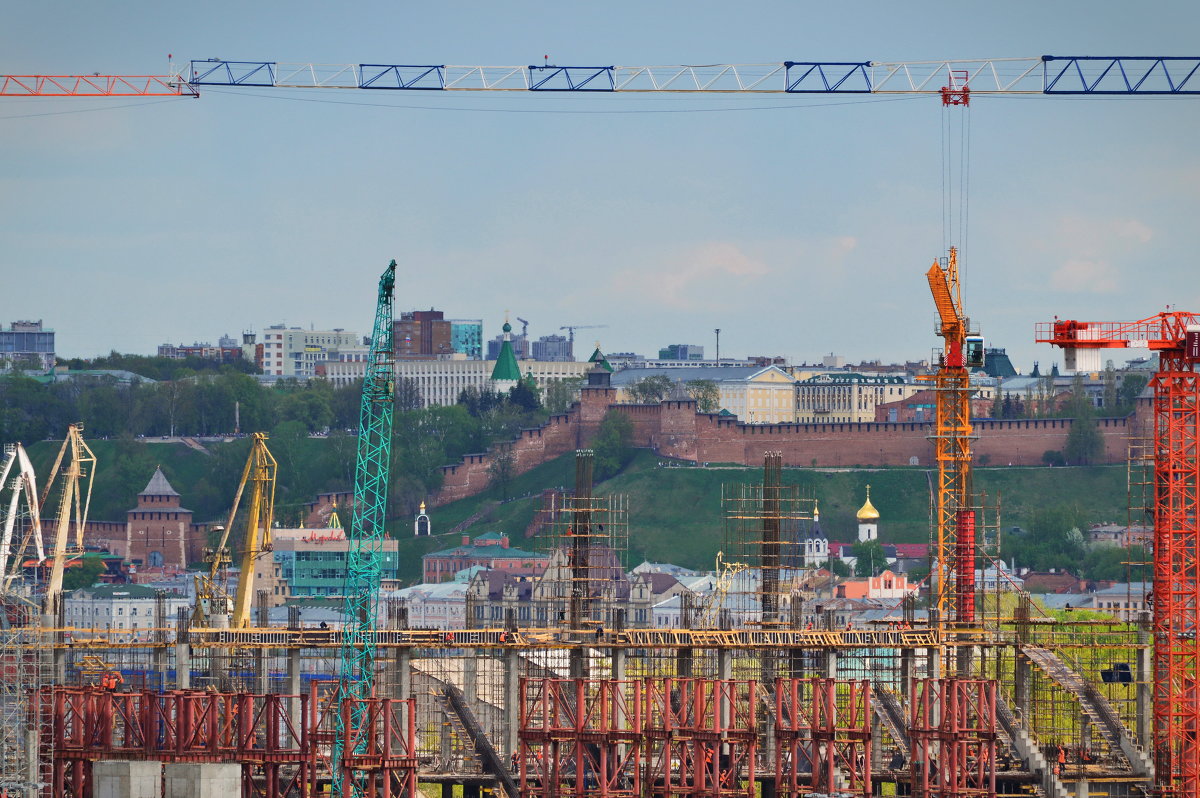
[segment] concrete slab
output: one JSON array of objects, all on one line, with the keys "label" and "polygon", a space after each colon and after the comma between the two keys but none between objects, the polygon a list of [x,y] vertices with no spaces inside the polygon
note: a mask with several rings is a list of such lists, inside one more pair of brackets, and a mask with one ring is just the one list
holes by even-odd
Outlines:
[{"label": "concrete slab", "polygon": [[164,766],[164,798],[235,798],[241,794],[241,766],[235,763],[171,763]]},{"label": "concrete slab", "polygon": [[162,798],[162,763],[158,761],[133,761],[104,760],[95,762],[93,769],[93,798]]}]

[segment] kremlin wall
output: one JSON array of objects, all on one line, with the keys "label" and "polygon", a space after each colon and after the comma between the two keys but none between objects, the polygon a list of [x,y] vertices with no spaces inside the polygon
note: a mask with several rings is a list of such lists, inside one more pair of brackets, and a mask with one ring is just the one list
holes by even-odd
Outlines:
[{"label": "kremlin wall", "polygon": [[[632,446],[651,449],[661,456],[701,463],[761,464],[765,452],[782,452],[784,466],[825,467],[933,466],[932,423],[903,422],[800,424],[747,424],[734,417],[698,412],[694,400],[668,400],[656,405],[616,404],[616,388],[591,384],[581,390],[581,399],[567,413],[551,417],[544,426],[526,429],[510,444],[514,470],[518,474],[577,448],[586,447],[608,411],[626,414],[633,424]],[[1045,451],[1064,449],[1073,420],[1064,418],[1043,419],[975,420],[975,461],[981,465],[1041,466]],[[443,487],[431,503],[434,507],[473,495],[487,488],[494,449],[488,453],[467,455],[461,463],[443,467]],[[1141,400],[1131,417],[1096,419],[1104,448],[1098,462],[1109,464],[1126,462],[1130,437],[1148,430],[1153,408],[1148,400]]]}]

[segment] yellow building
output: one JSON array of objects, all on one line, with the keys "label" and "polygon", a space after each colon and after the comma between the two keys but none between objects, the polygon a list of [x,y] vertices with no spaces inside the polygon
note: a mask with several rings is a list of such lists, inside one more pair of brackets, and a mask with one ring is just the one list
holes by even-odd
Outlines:
[{"label": "yellow building", "polygon": [[664,399],[688,397],[695,383],[712,382],[717,390],[717,408],[709,408],[710,412],[727,411],[747,423],[787,423],[795,421],[795,378],[777,366],[757,367],[724,367],[658,368],[629,368],[614,373],[611,383],[617,390],[617,401],[628,403],[638,401],[629,388],[648,377],[665,377],[672,384]]},{"label": "yellow building", "polygon": [[725,409],[737,416],[744,422],[757,424],[790,423],[796,421],[795,379],[778,367],[769,366],[757,370],[748,376],[723,380],[718,383],[721,409]]}]

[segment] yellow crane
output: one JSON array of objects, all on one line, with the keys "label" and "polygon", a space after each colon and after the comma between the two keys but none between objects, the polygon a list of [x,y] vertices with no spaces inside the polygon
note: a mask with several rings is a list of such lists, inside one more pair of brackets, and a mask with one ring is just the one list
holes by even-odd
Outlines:
[{"label": "yellow crane", "polygon": [[[90,503],[96,458],[82,438],[83,423],[76,423],[69,426],[67,435],[59,451],[39,502],[43,515],[45,502],[57,480],[61,490],[58,507],[57,526],[50,558],[51,569],[46,592],[44,610],[47,615],[55,616],[58,612],[72,523],[74,527],[74,545],[71,553],[83,551],[83,535]],[[67,466],[63,470],[64,458]]]},{"label": "yellow crane", "polygon": [[[254,595],[255,565],[258,558],[272,550],[272,531],[277,462],[266,446],[266,433],[253,433],[251,447],[219,546],[207,551],[206,560],[211,563],[209,574],[196,575],[197,597],[193,620],[196,625],[214,625],[214,621],[228,618],[231,629],[249,626],[250,610]],[[221,570],[232,562],[228,542],[243,494],[249,483],[251,489],[247,514],[240,574],[235,598],[231,600],[221,584]]]},{"label": "yellow crane", "polygon": [[956,249],[952,247],[944,266],[936,260],[926,274],[939,318],[937,333],[944,339],[944,348],[938,358],[936,374],[923,378],[933,383],[935,394],[935,431],[932,437],[939,479],[933,497],[934,588],[937,608],[942,620],[969,622],[974,620],[975,513],[971,496],[971,443],[973,435],[970,400],[971,393],[969,369],[983,367],[984,339],[970,330],[970,321],[963,310]]}]

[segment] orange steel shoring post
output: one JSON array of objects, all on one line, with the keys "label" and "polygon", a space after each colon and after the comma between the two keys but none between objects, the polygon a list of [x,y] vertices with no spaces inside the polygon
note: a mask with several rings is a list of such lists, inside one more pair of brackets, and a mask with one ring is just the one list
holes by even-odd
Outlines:
[{"label": "orange steel shoring post", "polygon": [[1200,359],[1200,315],[1171,311],[1131,323],[1056,321],[1038,325],[1036,341],[1066,348],[1068,369],[1080,356],[1098,363],[1099,350],[1124,347],[1148,348],[1159,353],[1159,367],[1152,380],[1154,416],[1154,541],[1153,628],[1154,633],[1153,742],[1157,795],[1172,798],[1195,798],[1200,795],[1200,655],[1196,636],[1200,622],[1200,389],[1196,366]]}]

